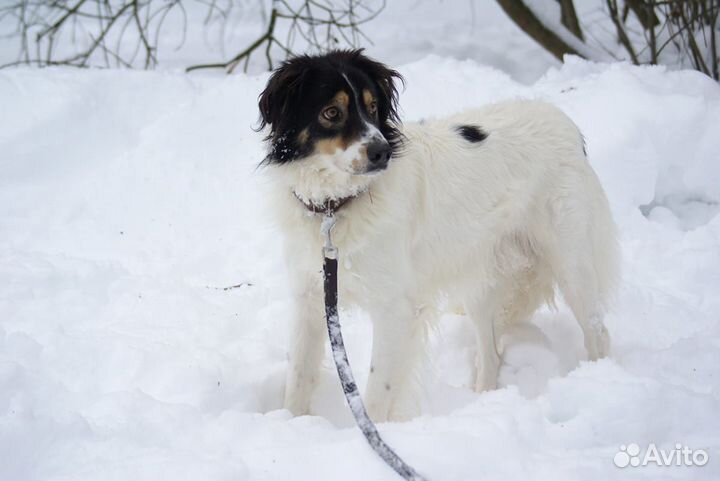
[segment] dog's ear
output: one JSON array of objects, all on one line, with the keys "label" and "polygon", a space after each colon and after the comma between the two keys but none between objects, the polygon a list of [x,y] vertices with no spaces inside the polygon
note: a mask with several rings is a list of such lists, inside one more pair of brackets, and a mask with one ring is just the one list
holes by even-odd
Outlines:
[{"label": "dog's ear", "polygon": [[399,116],[397,111],[398,95],[397,80],[404,86],[404,80],[400,73],[379,62],[373,60],[367,57],[363,53],[363,49],[359,49],[352,52],[354,56],[353,62],[359,69],[367,74],[378,86],[378,95],[380,96],[378,104],[379,118],[384,122],[389,120],[395,123],[399,122]]},{"label": "dog's ear", "polygon": [[306,69],[304,65],[308,57],[302,56],[284,61],[272,74],[266,87],[259,97],[260,125],[259,130],[263,129],[266,125],[270,125],[273,133],[281,129],[280,123],[282,119],[287,119],[287,115],[290,110],[290,99],[299,95]]}]

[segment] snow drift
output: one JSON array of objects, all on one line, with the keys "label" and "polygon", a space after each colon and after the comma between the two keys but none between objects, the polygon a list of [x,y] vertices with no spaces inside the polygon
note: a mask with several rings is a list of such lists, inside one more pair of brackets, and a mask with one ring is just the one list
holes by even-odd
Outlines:
[{"label": "snow drift", "polygon": [[[371,452],[350,419],[329,357],[313,407],[317,416],[293,418],[281,408],[290,306],[276,231],[264,214],[261,135],[251,130],[257,119],[256,99],[268,76],[197,77],[167,73],[18,69],[0,74],[0,479],[275,480],[392,479],[393,473]],[[586,363],[580,333],[566,307],[537,313],[530,324],[506,335],[499,390],[481,394],[471,392],[472,329],[462,315],[448,313],[434,336],[427,369],[423,416],[408,423],[380,425],[385,440],[428,479],[717,479],[720,475],[720,296],[720,138],[720,87],[699,73],[572,60],[526,87],[499,71],[473,63],[430,56],[400,68],[409,85],[400,98],[405,121],[444,115],[506,98],[529,97],[553,101],[577,122],[587,139],[589,157],[608,194],[619,227],[624,258],[622,286],[607,324],[614,343],[610,359]],[[709,452],[709,462],[701,468],[617,468],[612,461],[621,444],[674,448],[676,442]],[[354,371],[361,385],[367,375],[371,328],[362,312],[342,312],[341,317]]]}]

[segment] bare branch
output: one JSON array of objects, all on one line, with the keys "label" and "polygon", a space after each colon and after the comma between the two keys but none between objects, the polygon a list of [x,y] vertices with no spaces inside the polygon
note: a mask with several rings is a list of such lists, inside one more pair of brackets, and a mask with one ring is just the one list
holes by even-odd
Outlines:
[{"label": "bare branch", "polygon": [[[305,41],[305,47],[311,50],[322,51],[337,47],[340,39],[349,46],[357,47],[361,38],[368,40],[359,27],[375,18],[383,11],[387,0],[383,0],[378,7],[372,8],[361,0],[345,0],[340,7],[333,2],[322,2],[318,0],[304,0],[292,4],[287,0],[273,0],[271,13],[266,31],[251,44],[228,61],[196,65],[186,68],[187,72],[211,68],[224,69],[229,73],[233,72],[242,61],[246,71],[251,56],[255,51],[263,47],[268,68],[273,69],[273,47],[280,50],[282,55],[286,57],[293,54],[293,44],[298,37]],[[279,39],[276,33],[278,21],[286,21],[288,26],[284,43]],[[318,28],[325,32],[324,38],[318,35]]]},{"label": "bare branch", "polygon": [[561,8],[561,21],[564,26],[580,40],[584,40],[583,33],[578,19],[573,0],[558,0]]},{"label": "bare branch", "polygon": [[[17,60],[0,68],[25,63],[39,66],[62,65],[81,67],[100,64],[109,67],[112,58],[118,66],[133,67],[137,56],[144,57],[143,68],[153,68],[157,63],[157,46],[160,32],[169,12],[176,8],[184,12],[181,0],[76,0],[72,2],[55,0],[16,0],[13,4],[0,8],[0,15],[16,17],[18,25],[15,36],[20,38],[20,47]],[[133,42],[134,46],[129,53],[122,51],[125,40]],[[56,47],[59,43],[63,44],[63,58]],[[75,45],[74,52],[67,53]]]},{"label": "bare branch", "polygon": [[654,10],[655,6],[655,2],[652,0],[626,0],[626,7],[633,11],[645,30],[650,30],[657,26],[661,23]]},{"label": "bare branch", "polygon": [[610,13],[610,17],[615,25],[618,38],[618,40],[623,46],[628,53],[633,63],[637,65],[640,63],[632,43],[629,38],[625,30],[623,21],[621,18],[617,3],[617,0],[607,0],[607,5]]},{"label": "bare branch", "polygon": [[579,52],[567,43],[558,35],[554,32],[546,27],[522,1],[518,0],[497,0],[497,2],[509,17],[526,33],[530,36],[544,48],[561,61],[564,54],[572,54],[584,57]]},{"label": "bare branch", "polygon": [[[187,68],[186,72],[202,69],[217,68],[227,69],[228,73],[232,72],[243,59],[249,60],[250,55],[265,43],[267,43],[269,48],[275,40],[274,33],[277,17],[277,10],[273,9],[270,16],[270,20],[267,31],[249,46],[227,62],[195,65]],[[268,60],[270,68],[272,65],[270,60]]]}]

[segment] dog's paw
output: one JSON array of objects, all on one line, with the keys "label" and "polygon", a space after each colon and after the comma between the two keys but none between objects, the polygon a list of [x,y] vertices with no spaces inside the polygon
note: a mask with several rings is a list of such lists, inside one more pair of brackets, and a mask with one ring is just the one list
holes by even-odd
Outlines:
[{"label": "dog's paw", "polygon": [[422,410],[417,396],[406,396],[405,398],[396,400],[392,405],[389,411],[388,421],[393,422],[406,422],[421,415]]},{"label": "dog's paw", "polygon": [[497,388],[497,382],[499,367],[501,362],[499,356],[492,354],[494,355],[485,355],[480,359],[478,361],[476,365],[475,390],[477,392],[489,391]]},{"label": "dog's paw", "polygon": [[588,359],[591,361],[595,361],[601,358],[604,358],[608,356],[610,351],[610,340],[608,332],[605,326],[601,326],[594,331],[593,335],[585,337],[585,345],[588,355]]},{"label": "dog's paw", "polygon": [[309,407],[301,405],[297,403],[285,403],[283,407],[292,413],[293,416],[300,416],[309,415],[310,413]]},{"label": "dog's paw", "polygon": [[390,413],[389,404],[384,400],[368,400],[366,407],[367,413],[373,422],[378,423],[382,423],[388,421],[390,417]]},{"label": "dog's paw", "polygon": [[283,403],[283,407],[291,412],[295,416],[310,415],[310,395],[302,389],[295,389],[293,390],[287,390]]}]

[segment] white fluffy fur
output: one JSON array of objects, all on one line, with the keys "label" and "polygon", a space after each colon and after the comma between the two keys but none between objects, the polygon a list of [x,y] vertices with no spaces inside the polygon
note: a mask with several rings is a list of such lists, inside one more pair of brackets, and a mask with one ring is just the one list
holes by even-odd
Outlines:
[{"label": "white fluffy fur", "polygon": [[[297,306],[285,395],[285,406],[296,414],[308,413],[326,338],[322,297],[320,216],[309,213],[292,193],[319,204],[329,197],[340,197],[366,190],[339,212],[333,237],[341,256],[339,277],[341,306],[356,305],[367,311],[374,320],[372,362],[366,393],[366,406],[375,421],[406,419],[418,412],[412,373],[423,351],[426,327],[435,316],[437,302],[442,299],[463,307],[477,328],[476,390],[495,389],[500,360],[495,341],[507,324],[528,319],[543,302],[551,302],[558,287],[581,326],[590,360],[607,355],[610,341],[602,319],[616,277],[617,255],[615,229],[604,193],[584,154],[581,134],[571,120],[554,106],[534,101],[516,101],[497,104],[437,121],[404,126],[405,143],[402,155],[392,159],[387,170],[375,176],[351,175],[343,167],[343,153],[313,157],[270,168],[275,196],[275,209],[284,237],[293,295]],[[489,137],[480,143],[469,143],[455,129],[461,124],[478,125]]]}]

